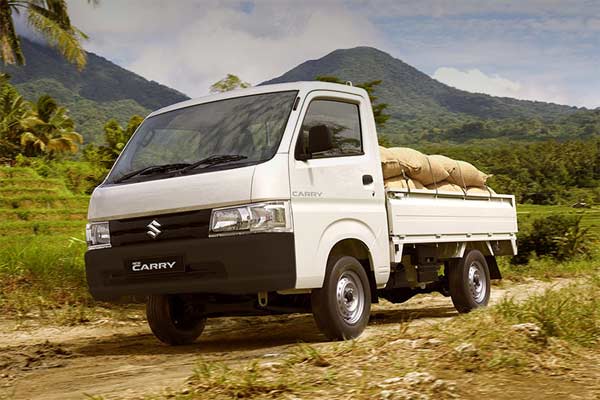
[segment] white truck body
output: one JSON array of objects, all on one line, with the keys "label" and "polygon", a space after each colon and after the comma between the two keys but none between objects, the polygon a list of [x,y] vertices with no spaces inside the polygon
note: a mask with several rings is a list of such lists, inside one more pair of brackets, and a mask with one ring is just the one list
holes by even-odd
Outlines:
[{"label": "white truck body", "polygon": [[[376,129],[368,95],[364,90],[350,86],[316,82],[297,82],[244,89],[180,103],[151,113],[126,147],[106,182],[95,190],[90,201],[88,239],[91,248],[86,255],[88,279],[92,293],[96,298],[109,299],[129,294],[158,295],[174,295],[178,293],[203,293],[258,296],[260,307],[270,295],[301,295],[326,286],[328,263],[339,248],[353,248],[355,258],[363,257],[373,291],[393,288],[391,277],[399,269],[419,269],[419,262],[438,266],[464,256],[466,251],[477,249],[490,261],[494,256],[516,254],[516,207],[514,195],[467,195],[426,190],[385,190],[381,167]],[[244,99],[274,93],[292,93],[294,102],[283,127],[279,143],[270,158],[234,168],[201,171],[191,174],[173,174],[161,178],[118,183],[115,177],[120,166],[135,162],[137,136],[145,134],[143,126],[173,113],[235,99]],[[275,233],[235,232],[202,236],[202,246],[208,249],[219,240],[219,252],[203,263],[221,264],[220,278],[213,281],[180,278],[181,284],[171,283],[167,274],[159,280],[121,276],[119,271],[132,260],[146,257],[157,259],[179,253],[177,260],[183,264],[181,274],[195,270],[192,260],[201,256],[187,254],[196,242],[177,242],[176,232],[169,236],[170,219],[198,215],[207,209],[213,223],[215,210],[242,205],[278,201],[286,208],[286,228]],[[355,140],[356,153],[329,157],[301,157],[297,155],[299,146],[311,146],[299,143],[303,125],[308,118],[311,103],[322,100],[323,107],[349,104],[357,107],[360,137],[360,149]],[[263,254],[276,235],[287,235],[293,243],[293,254],[289,255],[293,271],[285,286],[261,285],[260,275],[243,278],[229,289],[227,283],[235,275],[227,260],[219,258],[224,247],[233,252],[248,251],[248,247],[236,249],[236,244],[254,237],[266,241],[265,248],[258,248],[254,238],[250,247]],[[422,290],[431,282],[415,280],[412,272],[406,272],[401,287]],[[141,237],[150,222],[156,222],[166,234],[157,237]],[[176,229],[192,232],[185,238],[200,237],[195,227],[183,227],[178,219]],[[95,232],[110,229],[108,243],[94,237]],[[118,235],[112,231],[126,226],[135,227]],[[248,254],[249,269],[261,267],[253,264],[254,255]],[[420,245],[429,256],[420,262]],[[313,138],[312,127],[306,137]],[[119,262],[119,267],[108,267]],[[377,294],[371,293],[375,302]],[[412,254],[412,262],[407,259]]]}]

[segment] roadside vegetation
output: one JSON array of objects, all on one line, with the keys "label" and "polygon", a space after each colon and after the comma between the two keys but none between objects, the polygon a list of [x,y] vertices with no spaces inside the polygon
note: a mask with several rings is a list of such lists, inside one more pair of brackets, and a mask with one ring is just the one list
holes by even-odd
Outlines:
[{"label": "roadside vegetation", "polygon": [[[393,328],[378,326],[376,332],[353,341],[339,343],[299,344],[269,358],[255,359],[244,365],[201,359],[184,388],[148,398],[198,399],[203,398],[327,398],[388,399],[479,398],[482,394],[495,398],[509,398],[519,393],[523,396],[534,394],[550,397],[571,392],[580,385],[577,393],[583,398],[591,398],[600,391],[595,381],[597,377],[600,345],[600,275],[594,273],[588,281],[541,292],[521,301],[509,298],[492,307],[454,318],[445,324],[415,325],[408,321]],[[486,384],[474,384],[479,379],[486,379]]]}]

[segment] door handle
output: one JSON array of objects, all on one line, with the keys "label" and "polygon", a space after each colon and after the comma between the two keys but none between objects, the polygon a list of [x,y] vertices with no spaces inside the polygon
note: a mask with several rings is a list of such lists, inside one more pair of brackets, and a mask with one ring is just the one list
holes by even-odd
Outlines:
[{"label": "door handle", "polygon": [[364,186],[372,184],[374,180],[373,179],[372,175],[367,175],[369,174],[362,176],[362,182]]}]

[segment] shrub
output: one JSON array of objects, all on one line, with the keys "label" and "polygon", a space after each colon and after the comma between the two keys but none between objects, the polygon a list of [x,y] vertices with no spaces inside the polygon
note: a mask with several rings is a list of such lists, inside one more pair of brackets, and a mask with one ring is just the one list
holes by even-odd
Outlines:
[{"label": "shrub", "polygon": [[542,257],[546,256],[556,260],[563,261],[579,256],[589,256],[591,251],[592,238],[589,232],[589,228],[585,228],[581,226],[582,217],[569,215],[551,215],[534,220],[529,229],[519,235],[518,241],[519,249],[519,255],[513,257],[512,262],[515,264],[524,264],[528,262],[532,254]]}]

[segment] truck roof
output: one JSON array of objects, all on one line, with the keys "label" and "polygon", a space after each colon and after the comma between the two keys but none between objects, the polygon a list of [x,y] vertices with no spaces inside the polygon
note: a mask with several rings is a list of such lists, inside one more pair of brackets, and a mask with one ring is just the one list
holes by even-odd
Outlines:
[{"label": "truck roof", "polygon": [[295,90],[306,93],[317,90],[324,90],[355,94],[365,98],[368,97],[367,93],[364,89],[344,84],[333,83],[317,81],[299,81],[295,82],[266,85],[234,90],[226,92],[209,95],[188,100],[171,105],[152,112],[148,117],[179,109],[196,105],[206,103],[237,97],[247,96],[265,93]]}]

